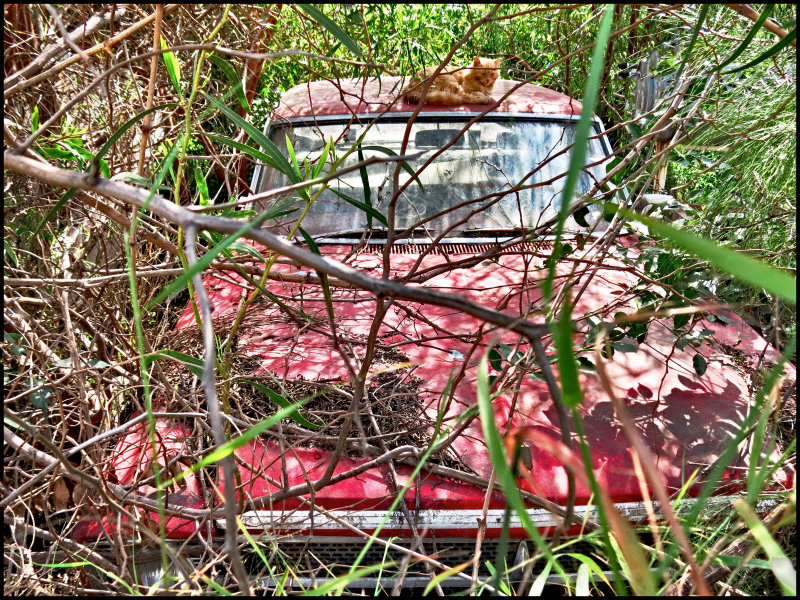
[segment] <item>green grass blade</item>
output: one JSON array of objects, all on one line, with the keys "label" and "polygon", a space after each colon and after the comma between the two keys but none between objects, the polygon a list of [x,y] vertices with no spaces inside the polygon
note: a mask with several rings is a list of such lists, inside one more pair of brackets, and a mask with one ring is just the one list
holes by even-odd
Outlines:
[{"label": "green grass blade", "polygon": [[[382,146],[374,145],[361,146],[361,150],[372,150],[381,152],[386,154],[390,156],[397,156],[397,153],[388,148]],[[412,167],[404,161],[401,163],[401,167],[413,178],[416,174]],[[418,177],[415,181],[418,185],[421,191],[424,192],[424,187]]]},{"label": "green grass blade", "polygon": [[583,396],[578,377],[578,364],[573,351],[572,337],[573,329],[570,311],[565,307],[561,312],[559,321],[550,325],[558,358],[559,376],[562,389],[562,399],[567,406],[572,407],[580,405],[583,400]]},{"label": "green grass blade", "polygon": [[389,565],[382,563],[380,564],[364,567],[331,580],[326,581],[324,584],[318,587],[301,593],[300,596],[323,596],[340,589],[359,578],[364,577]]},{"label": "green grass blade", "polygon": [[147,364],[149,364],[156,360],[164,358],[169,358],[177,361],[182,364],[192,373],[198,377],[202,377],[203,365],[203,360],[172,350],[160,350],[156,355],[147,359]]},{"label": "green grass blade", "polygon": [[777,579],[785,595],[790,596],[796,596],[796,572],[789,559],[756,514],[750,505],[742,499],[737,499],[732,502],[735,509],[745,522],[751,533],[761,547],[768,556],[771,568]]},{"label": "green grass blade", "polygon": [[483,355],[478,367],[477,380],[477,397],[481,424],[489,455],[495,470],[495,474],[508,503],[511,508],[516,511],[521,523],[539,550],[564,579],[565,583],[569,584],[569,577],[555,559],[547,544],[532,521],[523,501],[509,463],[500,434],[497,428],[489,391],[488,378],[488,361],[487,354]]},{"label": "green grass blade", "polygon": [[[183,98],[180,81],[180,68],[179,63],[174,53],[170,51],[162,54],[163,59],[170,79],[174,87],[179,98]],[[168,47],[166,42],[162,36],[160,39],[161,48],[164,49]]]},{"label": "green grass blade", "polygon": [[177,293],[185,287],[192,277],[206,269],[215,258],[251,229],[281,210],[285,207],[285,203],[275,205],[242,227],[234,233],[227,236],[218,244],[210,249],[182,274],[168,285],[145,307],[146,312],[150,310],[164,299]]},{"label": "green grass blade", "polygon": [[608,5],[601,23],[592,57],[590,71],[582,101],[582,110],[576,129],[567,176],[565,181],[556,228],[556,236],[547,277],[542,286],[545,303],[549,305],[555,273],[556,266],[561,249],[560,241],[563,234],[564,223],[569,213],[573,195],[578,182],[580,173],[584,166],[584,162],[603,68],[604,58],[609,38],[614,9],[613,5]]},{"label": "green grass blade", "polygon": [[796,28],[793,28],[787,35],[774,45],[751,62],[739,67],[722,72],[725,73],[736,73],[758,65],[762,62],[773,56],[791,44],[796,38]]},{"label": "green grass blade", "polygon": [[312,5],[306,4],[297,5],[314,20],[326,29],[352,52],[360,58],[364,58],[362,52],[358,44],[319,9]]},{"label": "green grass blade", "polygon": [[745,38],[732,54],[718,67],[720,69],[728,65],[741,55],[747,48],[757,34],[759,30],[771,13],[775,5],[770,4],[766,4],[760,15]]},{"label": "green grass blade", "polygon": [[187,474],[196,473],[204,467],[217,462],[230,455],[237,449],[245,445],[255,438],[262,434],[281,420],[288,417],[308,400],[304,398],[290,406],[281,409],[266,419],[256,424],[240,435],[235,437],[211,452],[189,468],[177,474],[174,478],[159,484],[158,489],[162,490],[184,479]]},{"label": "green grass blade", "polygon": [[683,57],[674,79],[676,86],[680,84],[680,80],[698,37],[701,28],[708,12],[708,4],[703,4],[699,9],[697,21],[693,30],[692,37]]},{"label": "green grass blade", "polygon": [[235,112],[215,98],[203,93],[212,105],[217,108],[238,126],[272,158],[272,166],[284,174],[294,183],[300,183],[300,178],[286,158],[273,142],[266,137],[260,130],[241,117]]},{"label": "green grass blade", "polygon": [[[661,221],[624,209],[623,213],[626,218],[638,221],[648,226],[650,230],[666,238],[679,247],[707,261],[717,268],[732,275],[741,281],[760,290],[765,290],[796,307],[796,279],[788,274],[760,261],[720,245],[710,240],[680,229]],[[606,211],[620,210],[617,206],[611,203],[606,203]]]},{"label": "green grass blade", "polygon": [[388,223],[386,218],[382,213],[372,206],[357,200],[337,190],[330,188],[332,192],[333,192],[350,204],[358,208],[366,213],[368,220],[368,224],[370,218],[373,218],[388,228]]},{"label": "green grass blade", "polygon": [[232,87],[233,92],[236,96],[244,110],[249,112],[250,108],[246,96],[242,87],[242,81],[237,75],[233,67],[228,60],[217,54],[211,54],[208,58],[213,64],[222,70]]}]

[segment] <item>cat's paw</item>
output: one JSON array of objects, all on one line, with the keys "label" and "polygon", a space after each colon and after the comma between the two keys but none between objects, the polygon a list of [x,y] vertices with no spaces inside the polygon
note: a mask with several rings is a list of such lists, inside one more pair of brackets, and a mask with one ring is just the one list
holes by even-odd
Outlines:
[{"label": "cat's paw", "polygon": [[486,104],[490,103],[491,99],[489,94],[482,92],[470,92],[467,97],[467,103],[474,104]]}]

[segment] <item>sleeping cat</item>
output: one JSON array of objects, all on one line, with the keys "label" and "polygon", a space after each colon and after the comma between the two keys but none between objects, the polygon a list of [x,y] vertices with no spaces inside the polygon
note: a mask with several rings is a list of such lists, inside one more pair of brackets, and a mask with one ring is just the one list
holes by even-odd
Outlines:
[{"label": "sleeping cat", "polygon": [[[456,67],[450,66],[444,67],[436,77],[427,94],[425,100],[426,104],[444,105],[453,106],[463,104],[488,104],[490,100],[490,95],[494,85],[499,76],[499,69],[500,59],[493,60],[479,57],[475,57],[471,67]],[[420,100],[425,83],[437,67],[429,67],[417,73],[410,82],[401,92],[401,97],[408,102],[416,103]]]}]

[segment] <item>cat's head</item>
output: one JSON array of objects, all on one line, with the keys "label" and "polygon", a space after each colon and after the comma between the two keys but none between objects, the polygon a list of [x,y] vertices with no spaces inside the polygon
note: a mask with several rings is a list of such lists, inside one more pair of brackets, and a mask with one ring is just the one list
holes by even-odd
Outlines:
[{"label": "cat's head", "polygon": [[499,77],[499,67],[501,60],[499,58],[494,60],[475,56],[472,70],[469,76],[473,81],[486,88],[491,89],[496,81]]}]

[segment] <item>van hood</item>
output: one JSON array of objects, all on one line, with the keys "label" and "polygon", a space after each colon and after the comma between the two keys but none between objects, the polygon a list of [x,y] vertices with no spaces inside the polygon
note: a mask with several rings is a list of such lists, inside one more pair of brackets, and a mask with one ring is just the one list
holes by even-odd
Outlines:
[{"label": "van hood", "polygon": [[[774,350],[735,314],[724,310],[713,323],[700,318],[694,328],[713,330],[714,335],[697,347],[676,348],[671,318],[650,323],[644,342],[623,338],[607,367],[617,395],[623,397],[670,490],[678,490],[695,473],[693,490],[703,482],[705,473],[729,443],[748,410],[750,372],[762,351],[767,362],[778,359]],[[366,382],[370,402],[391,404],[373,409],[386,429],[411,431],[405,438],[429,439],[449,384],[453,388],[452,398],[445,402],[444,426],[453,428],[476,401],[477,366],[488,345],[527,353],[526,340],[452,309],[394,299],[377,333],[376,353]],[[332,339],[322,289],[302,266],[278,263],[271,274],[291,281],[269,280],[267,288],[283,306],[262,296],[248,308],[235,347],[254,364],[253,376],[266,383],[270,375],[293,382],[281,391],[295,401],[326,385],[352,391],[351,369],[361,366],[376,309],[376,298],[368,291],[331,286],[338,345]],[[492,260],[475,258],[490,246],[475,244],[446,244],[422,257],[425,246],[396,246],[391,255],[391,277],[401,279],[413,271],[415,284],[458,294],[482,305],[544,324],[540,286],[549,249],[541,245],[517,245]],[[636,476],[629,444],[596,374],[587,368],[579,373],[585,399],[579,407],[596,477],[616,502],[642,500],[642,488]],[[409,488],[406,503],[415,508],[481,508],[486,490],[463,479],[490,478],[492,468],[478,417],[453,441],[439,474],[427,472]],[[246,496],[260,499],[283,488],[319,479],[331,462],[332,446],[311,438],[290,448],[270,436],[255,440],[237,451]],[[591,315],[609,320],[618,312],[633,313],[637,279],[629,262],[612,256],[600,267],[591,263],[571,263],[577,276],[597,272],[576,302],[573,319]],[[526,426],[560,440],[558,417],[546,384],[531,373],[510,383],[492,401],[498,430]],[[329,509],[347,507],[365,510],[387,508],[394,496],[385,465],[380,465],[316,492],[315,503]],[[566,468],[543,449],[529,447],[532,482],[520,479],[520,488],[562,505],[566,503],[568,482]],[[226,272],[207,276],[204,281],[214,307],[215,331],[224,339],[246,289],[243,277]],[[374,245],[355,253],[352,245],[321,246],[321,251],[371,275],[381,277],[383,247]],[[335,476],[375,457],[349,450],[336,467]],[[733,486],[748,455],[744,447],[723,480]],[[197,327],[189,306],[176,324],[179,332]],[[328,406],[324,420],[350,407],[345,393],[339,406]],[[701,354],[709,367],[700,377],[693,366],[694,355]],[[576,502],[586,505],[591,492],[578,483]],[[588,326],[585,320],[579,321],[575,340],[581,341]],[[406,483],[411,469],[399,468],[398,485]],[[493,355],[492,367],[503,368],[502,353]],[[281,503],[286,508],[298,507],[302,501],[292,498]],[[571,290],[573,299],[585,280],[583,276]],[[502,507],[502,497],[495,493],[490,504]],[[380,386],[394,386],[395,397]],[[465,478],[451,477],[453,471],[466,473]],[[569,272],[559,269],[557,282]],[[349,437],[360,436],[355,426]]]}]

